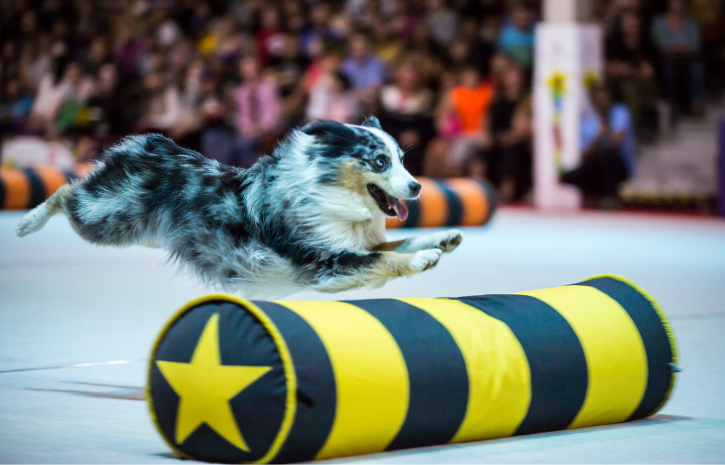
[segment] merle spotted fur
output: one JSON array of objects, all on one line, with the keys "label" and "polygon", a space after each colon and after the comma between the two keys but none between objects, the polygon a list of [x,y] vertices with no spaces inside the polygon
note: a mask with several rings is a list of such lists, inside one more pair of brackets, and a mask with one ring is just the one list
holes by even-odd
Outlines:
[{"label": "merle spotted fur", "polygon": [[157,134],[133,136],[106,150],[104,157],[85,179],[63,187],[45,203],[26,215],[17,227],[20,237],[43,227],[53,213],[64,213],[77,233],[90,242],[102,245],[124,246],[138,244],[167,249],[172,259],[196,273],[205,283],[252,298],[279,298],[304,288],[333,292],[353,288],[378,286],[395,277],[417,273],[435,265],[442,251],[452,250],[460,241],[460,232],[453,231],[423,240],[408,240],[385,247],[384,216],[363,186],[373,182],[394,197],[414,197],[408,190],[416,181],[402,168],[401,151],[373,118],[359,127],[322,120],[295,131],[272,155],[263,157],[248,170],[226,166],[175,144],[172,140]]}]

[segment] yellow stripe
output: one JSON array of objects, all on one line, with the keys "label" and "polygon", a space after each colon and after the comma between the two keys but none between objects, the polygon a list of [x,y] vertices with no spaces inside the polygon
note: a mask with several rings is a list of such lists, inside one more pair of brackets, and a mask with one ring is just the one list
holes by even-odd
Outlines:
[{"label": "yellow stripe", "polygon": [[613,299],[597,289],[586,286],[568,286],[521,293],[539,299],[557,310],[568,322],[575,332],[583,348],[588,366],[588,385],[585,400],[579,412],[569,427],[574,428],[613,423],[625,421],[637,408],[645,392],[648,374],[646,354],[643,343],[634,323],[624,309]]},{"label": "yellow stripe", "polygon": [[[672,363],[676,365],[678,360],[677,346],[672,329],[666,315],[656,300],[646,291],[637,284],[627,278],[613,274],[606,274],[593,276],[584,280],[587,281],[599,278],[610,278],[618,280],[627,284],[633,288],[645,298],[649,301],[657,313],[663,325],[669,341],[672,355]],[[660,404],[651,414],[653,414],[660,410],[667,402],[673,390],[676,376],[674,372],[670,379],[670,386],[664,398]]]},{"label": "yellow stripe", "polygon": [[464,357],[469,379],[469,394],[466,415],[457,432],[450,442],[463,442],[512,435],[526,416],[531,398],[530,371],[524,350],[508,326],[504,323],[464,303],[445,299],[409,298],[400,300],[426,311],[444,326],[451,334]]},{"label": "yellow stripe", "polygon": [[310,324],[320,338],[329,355],[335,376],[337,395],[336,416],[329,436],[315,459],[377,452],[385,450],[403,425],[407,413],[409,398],[409,383],[407,370],[402,353],[388,330],[372,315],[353,305],[341,302],[277,302],[298,314]]}]

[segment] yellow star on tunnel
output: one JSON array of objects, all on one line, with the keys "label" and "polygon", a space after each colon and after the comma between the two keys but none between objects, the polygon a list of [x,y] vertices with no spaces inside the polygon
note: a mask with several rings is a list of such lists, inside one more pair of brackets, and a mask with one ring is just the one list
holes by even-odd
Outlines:
[{"label": "yellow star on tunnel", "polygon": [[177,444],[181,444],[200,426],[205,423],[230,443],[242,450],[249,452],[250,450],[243,438],[235,420],[229,401],[271,369],[271,367],[255,366],[226,366],[221,364],[218,329],[219,325],[219,314],[215,313],[210,317],[197,343],[190,363],[183,363],[167,361],[156,361],[158,368],[180,398],[177,416],[175,438]]}]

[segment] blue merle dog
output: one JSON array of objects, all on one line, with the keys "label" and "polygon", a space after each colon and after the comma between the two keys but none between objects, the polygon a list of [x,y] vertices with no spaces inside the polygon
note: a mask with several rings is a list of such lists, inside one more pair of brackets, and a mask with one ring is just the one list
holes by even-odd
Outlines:
[{"label": "blue merle dog", "polygon": [[181,147],[159,134],[131,136],[107,150],[95,170],[82,180],[61,187],[50,199],[25,215],[16,229],[19,237],[41,229],[53,214],[65,213],[75,231],[87,241],[102,245],[126,246],[137,244],[166,249],[174,260],[194,271],[205,283],[250,298],[280,298],[306,288],[329,293],[357,288],[381,286],[392,278],[416,274],[435,266],[443,253],[452,251],[463,239],[460,231],[450,230],[396,242],[385,242],[385,216],[407,217],[407,209],[400,199],[416,199],[422,186],[403,168],[403,153],[392,137],[382,130],[374,116],[358,126],[322,120],[293,131],[270,156],[263,157],[248,170],[223,165]]}]

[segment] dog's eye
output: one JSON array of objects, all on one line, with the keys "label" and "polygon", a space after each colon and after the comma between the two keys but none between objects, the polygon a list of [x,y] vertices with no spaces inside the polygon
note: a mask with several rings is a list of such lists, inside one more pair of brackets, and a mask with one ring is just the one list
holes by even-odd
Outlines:
[{"label": "dog's eye", "polygon": [[388,159],[384,156],[378,156],[374,161],[375,166],[381,170],[388,166]]}]

